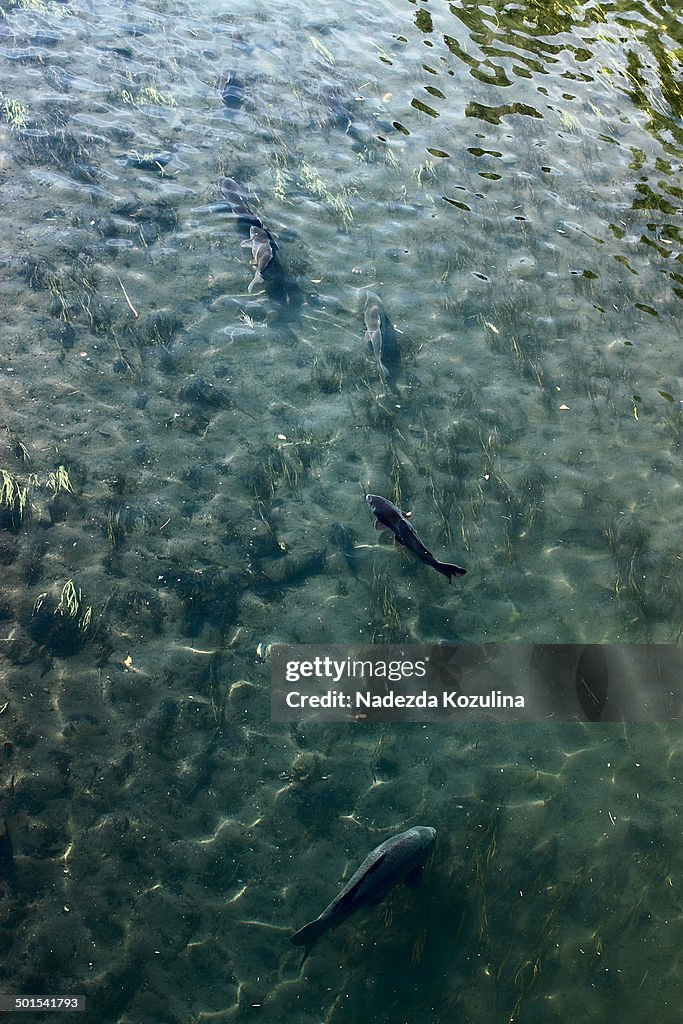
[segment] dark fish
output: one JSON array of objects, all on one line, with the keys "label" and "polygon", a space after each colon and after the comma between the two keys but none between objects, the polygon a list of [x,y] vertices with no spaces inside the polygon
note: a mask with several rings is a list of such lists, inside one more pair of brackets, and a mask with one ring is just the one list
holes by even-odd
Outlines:
[{"label": "dark fish", "polygon": [[255,276],[247,289],[250,294],[257,283],[264,282],[263,273],[274,260],[276,247],[267,229],[261,226],[252,225],[250,229],[250,238],[241,242],[241,247],[251,248],[252,254],[251,264],[256,267]]},{"label": "dark fish", "polygon": [[305,947],[304,960],[319,937],[342,922],[350,915],[363,906],[372,906],[381,902],[391,889],[402,881],[413,887],[418,883],[423,867],[433,847],[436,837],[436,831],[433,827],[416,826],[387,840],[368,854],[346,885],[318,917],[293,934],[289,939],[293,944]]},{"label": "dark fish", "polygon": [[223,102],[229,109],[236,110],[240,108],[244,95],[244,87],[237,77],[236,72],[232,69],[225,68],[222,72],[218,81],[217,87]]},{"label": "dark fish", "polygon": [[395,505],[389,500],[378,495],[368,494],[366,500],[375,517],[375,528],[379,530],[386,528],[392,531],[397,543],[403,545],[413,552],[426,564],[434,568],[448,578],[449,584],[453,575],[460,576],[465,574],[467,570],[457,565],[439,561],[433,555],[424,545],[409,522],[406,515]]},{"label": "dark fish", "polygon": [[219,189],[234,215],[240,220],[249,224],[250,226],[263,227],[261,220],[250,208],[245,191],[234,179],[227,177],[221,177],[218,182]]},{"label": "dark fish", "polygon": [[378,367],[380,378],[383,383],[387,380],[387,370],[382,360],[384,339],[383,330],[385,319],[384,309],[380,298],[373,292],[367,291],[364,318],[366,329],[365,340],[371,345]]}]

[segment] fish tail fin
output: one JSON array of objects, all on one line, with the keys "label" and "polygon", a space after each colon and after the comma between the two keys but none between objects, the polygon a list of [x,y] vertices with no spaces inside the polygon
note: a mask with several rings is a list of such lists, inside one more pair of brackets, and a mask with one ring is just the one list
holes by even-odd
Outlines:
[{"label": "fish tail fin", "polygon": [[300,946],[304,946],[305,950],[302,962],[303,963],[310,953],[313,946],[319,937],[323,934],[327,927],[327,923],[318,918],[307,924],[290,936],[290,942],[295,945]]},{"label": "fish tail fin", "polygon": [[455,564],[447,563],[436,560],[432,563],[434,568],[448,578],[449,585],[450,584],[452,576],[461,576],[466,574],[467,570]]}]

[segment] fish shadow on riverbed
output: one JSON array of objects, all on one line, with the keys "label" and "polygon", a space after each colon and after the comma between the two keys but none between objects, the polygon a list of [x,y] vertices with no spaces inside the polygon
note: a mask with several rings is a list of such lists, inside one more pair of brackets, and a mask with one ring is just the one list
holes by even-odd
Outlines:
[{"label": "fish shadow on riverbed", "polygon": [[383,361],[389,372],[390,378],[397,378],[400,374],[402,363],[401,350],[399,346],[398,334],[388,317],[385,318],[383,330],[384,338]]},{"label": "fish shadow on riverbed", "polygon": [[267,298],[283,307],[287,307],[293,313],[298,311],[304,300],[304,293],[295,277],[289,273],[280,260],[275,246],[274,255],[268,266],[263,272],[263,287]]}]

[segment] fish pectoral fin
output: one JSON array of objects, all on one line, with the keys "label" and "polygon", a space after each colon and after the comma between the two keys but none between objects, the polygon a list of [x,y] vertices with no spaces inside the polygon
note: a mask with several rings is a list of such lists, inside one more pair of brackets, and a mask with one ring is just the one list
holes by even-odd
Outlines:
[{"label": "fish pectoral fin", "polygon": [[240,243],[240,247],[243,248],[251,248],[252,244],[250,240],[249,239],[245,239]]},{"label": "fish pectoral fin", "polygon": [[388,527],[377,519],[375,519],[374,523],[374,527],[376,531],[382,531],[388,529]]},{"label": "fish pectoral fin", "polygon": [[417,889],[421,882],[424,872],[424,865],[419,865],[410,871],[404,880],[404,884],[411,889]]}]

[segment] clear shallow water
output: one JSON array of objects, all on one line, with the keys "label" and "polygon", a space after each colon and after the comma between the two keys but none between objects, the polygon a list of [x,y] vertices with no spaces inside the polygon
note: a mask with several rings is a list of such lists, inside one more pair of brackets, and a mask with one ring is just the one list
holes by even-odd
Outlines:
[{"label": "clear shallow water", "polygon": [[[1,527],[5,790],[16,864],[3,943],[24,990],[78,985],[108,1019],[180,1019],[261,1004],[274,1018],[340,1018],[364,1002],[376,1019],[440,1019],[455,1010],[474,1020],[492,1013],[563,1016],[606,1013],[674,1015],[680,899],[676,896],[678,737],[662,729],[623,732],[491,730],[482,738],[430,730],[389,733],[380,742],[394,750],[377,785],[377,732],[279,730],[268,724],[267,644],[277,641],[677,641],[681,632],[680,517],[680,31],[675,10],[623,5],[461,7],[405,4],[230,7],[57,5],[34,11],[7,8],[0,24],[2,317],[0,359],[6,438],[1,465],[26,500],[5,489]],[[448,892],[465,916],[459,932],[437,917],[403,991],[396,990],[395,947],[372,918],[376,947],[340,935],[308,967],[303,987],[285,937],[386,832],[419,820],[436,825],[442,838],[430,893]],[[246,291],[253,276],[237,222],[216,206],[221,174],[240,181],[276,239],[289,282],[284,297]],[[469,568],[453,585],[376,536],[363,496],[368,489],[397,500],[432,551]],[[380,293],[402,352],[385,395],[363,338],[364,288]],[[223,67],[233,68],[245,90],[240,109],[227,109],[215,88]],[[409,912],[396,927],[409,957],[417,926]],[[341,987],[328,993],[337,955],[351,963]],[[323,863],[319,894],[305,880]],[[352,125],[329,100],[329,82]],[[645,947],[653,962],[638,975]]]}]

